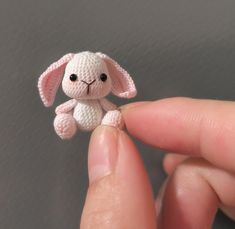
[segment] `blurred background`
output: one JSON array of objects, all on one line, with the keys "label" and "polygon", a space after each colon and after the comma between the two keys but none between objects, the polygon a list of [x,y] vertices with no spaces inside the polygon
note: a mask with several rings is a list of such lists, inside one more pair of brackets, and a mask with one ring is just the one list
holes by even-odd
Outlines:
[{"label": "blurred background", "polygon": [[[91,1],[83,0],[40,0],[0,0],[0,67],[1,71],[0,84],[0,189],[0,229],[23,229],[27,228],[42,229],[75,229],[79,227],[80,219],[88,184],[87,169],[87,150],[90,133],[79,133],[70,141],[61,141],[53,131],[54,107],[67,100],[60,89],[53,108],[46,109],[40,100],[36,86],[39,75],[54,61],[66,53],[88,50],[104,52],[119,62],[134,77],[139,95],[131,101],[152,100],[175,96],[186,96],[200,98],[235,100],[235,0],[191,0],[169,1],[151,0],[145,1],[95,0]],[[141,153],[152,183],[155,194],[166,177],[161,162],[164,153],[135,141]],[[235,223],[219,212],[212,228],[235,228]],[[128,101],[109,97],[119,105],[127,103]]]}]

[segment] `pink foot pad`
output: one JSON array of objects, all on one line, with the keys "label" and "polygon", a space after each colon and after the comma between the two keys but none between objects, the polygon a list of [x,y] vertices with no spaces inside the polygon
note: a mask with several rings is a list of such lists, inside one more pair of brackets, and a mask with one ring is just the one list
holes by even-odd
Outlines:
[{"label": "pink foot pad", "polygon": [[77,125],[75,120],[71,114],[60,114],[56,116],[54,120],[54,125],[55,131],[60,138],[64,139],[68,139],[72,137],[76,132],[77,128]]}]

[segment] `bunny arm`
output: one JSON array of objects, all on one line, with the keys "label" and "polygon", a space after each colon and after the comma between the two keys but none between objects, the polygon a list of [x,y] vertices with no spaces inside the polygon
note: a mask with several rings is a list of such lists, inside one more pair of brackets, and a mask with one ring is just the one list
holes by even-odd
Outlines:
[{"label": "bunny arm", "polygon": [[103,98],[99,100],[100,103],[103,109],[106,111],[116,110],[117,108],[117,106],[105,98]]},{"label": "bunny arm", "polygon": [[70,111],[77,105],[77,100],[73,99],[69,100],[66,102],[56,107],[55,112],[57,115],[60,114],[68,113]]}]

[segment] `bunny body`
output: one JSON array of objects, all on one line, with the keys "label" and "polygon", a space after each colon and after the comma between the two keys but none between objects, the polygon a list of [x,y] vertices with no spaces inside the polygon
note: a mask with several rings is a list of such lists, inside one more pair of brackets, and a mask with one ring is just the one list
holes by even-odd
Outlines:
[{"label": "bunny body", "polygon": [[99,125],[100,125],[103,117],[103,111],[101,106],[99,100],[80,100],[79,102],[78,100],[76,107],[74,108],[73,115],[78,124],[78,128],[84,131],[90,131],[94,129]]},{"label": "bunny body", "polygon": [[49,66],[47,70],[40,76],[38,83],[39,92],[42,100],[45,106],[51,106],[54,101],[55,95],[60,84],[62,81],[62,88],[66,95],[72,99],[60,105],[56,108],[56,115],[54,122],[55,132],[62,138],[71,138],[75,133],[77,129],[85,131],[91,131],[99,125],[102,124],[114,126],[119,128],[123,125],[120,111],[118,111],[115,105],[108,101],[105,97],[107,95],[111,92],[119,97],[130,98],[136,96],[136,89],[133,80],[125,70],[107,55],[100,53],[93,53],[88,51],[75,54],[67,54],[56,62]]}]

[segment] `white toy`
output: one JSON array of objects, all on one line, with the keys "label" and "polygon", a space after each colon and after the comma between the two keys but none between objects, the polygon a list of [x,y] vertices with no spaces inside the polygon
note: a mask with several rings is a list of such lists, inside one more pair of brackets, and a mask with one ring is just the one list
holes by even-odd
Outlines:
[{"label": "white toy", "polygon": [[62,80],[62,88],[65,94],[72,99],[56,107],[56,116],[54,122],[54,127],[57,134],[63,139],[71,138],[76,132],[77,128],[84,131],[91,131],[99,125],[102,124],[121,128],[123,124],[121,113],[114,104],[108,101],[105,97],[111,92],[118,97],[131,98],[135,96],[137,92],[133,81],[129,74],[116,62],[105,54],[86,51],[75,54],[67,54],[56,62],[50,65],[46,71],[40,76],[38,83],[39,92],[42,100],[45,106],[51,106],[54,101],[56,93]]}]

